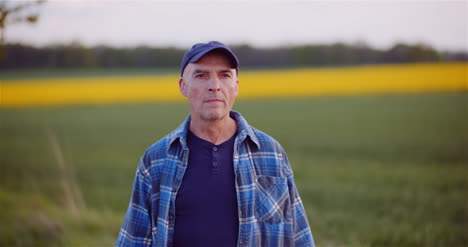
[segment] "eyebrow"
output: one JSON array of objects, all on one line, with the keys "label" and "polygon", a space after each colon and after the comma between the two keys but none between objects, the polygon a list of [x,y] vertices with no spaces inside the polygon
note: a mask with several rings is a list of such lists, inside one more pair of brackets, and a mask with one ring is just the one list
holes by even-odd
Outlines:
[{"label": "eyebrow", "polygon": [[200,69],[196,69],[193,71],[193,74],[202,73],[208,72],[205,70]]},{"label": "eyebrow", "polygon": [[232,73],[232,71],[228,69],[225,69],[218,72],[222,72],[226,73],[229,72],[227,73]]}]

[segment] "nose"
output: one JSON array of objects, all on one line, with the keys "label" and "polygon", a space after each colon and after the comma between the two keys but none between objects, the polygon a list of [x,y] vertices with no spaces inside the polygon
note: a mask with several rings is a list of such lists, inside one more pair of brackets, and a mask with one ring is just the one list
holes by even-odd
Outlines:
[{"label": "nose", "polygon": [[213,92],[220,91],[220,82],[219,78],[215,77],[214,78],[210,80],[209,85],[209,91],[215,91]]}]

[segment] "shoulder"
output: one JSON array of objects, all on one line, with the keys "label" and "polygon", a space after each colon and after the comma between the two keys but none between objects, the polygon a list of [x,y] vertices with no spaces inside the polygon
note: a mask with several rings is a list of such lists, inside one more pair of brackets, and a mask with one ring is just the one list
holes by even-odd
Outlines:
[{"label": "shoulder", "polygon": [[240,135],[240,140],[242,141],[247,140],[248,136],[248,142],[250,146],[254,149],[262,150],[263,152],[267,151],[272,152],[276,152],[285,153],[279,142],[269,135],[262,131],[250,125],[244,117],[240,113],[235,111],[231,111],[231,117],[237,121],[238,128]]},{"label": "shoulder", "polygon": [[276,139],[262,131],[257,129],[254,127],[250,126],[258,142],[259,149],[265,152],[265,151],[272,152],[276,152],[279,154],[285,154],[285,152],[283,148],[279,142]]},{"label": "shoulder", "polygon": [[178,152],[180,152],[180,148],[172,148],[177,147],[186,146],[185,141],[185,137],[187,133],[190,120],[190,114],[182,124],[177,127],[176,129],[169,133],[165,136],[148,147],[144,153],[141,160],[146,166],[153,166],[163,162],[167,157],[169,155],[177,156]]},{"label": "shoulder", "polygon": [[267,174],[272,172],[282,174],[282,176],[291,176],[292,172],[287,155],[284,149],[280,143],[276,139],[262,131],[259,130],[254,127],[250,126],[250,127],[255,138],[251,138],[251,143],[254,143],[253,139],[256,139],[256,145],[254,144],[249,144],[250,148],[249,152],[251,153],[253,160],[257,161],[257,165],[262,163],[262,167],[265,166],[266,170],[264,169]]},{"label": "shoulder", "polygon": [[140,161],[145,168],[149,168],[150,166],[155,165],[159,162],[157,161],[162,161],[166,158],[169,145],[171,137],[173,133],[174,132],[171,132],[148,147],[144,152],[142,156]]}]

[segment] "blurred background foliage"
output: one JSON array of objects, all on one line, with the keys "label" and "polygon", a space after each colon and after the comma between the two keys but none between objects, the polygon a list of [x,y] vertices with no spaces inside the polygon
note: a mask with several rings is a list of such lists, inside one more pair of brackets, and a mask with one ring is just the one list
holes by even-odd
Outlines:
[{"label": "blurred background foliage", "polygon": [[[364,43],[355,43],[311,44],[296,46],[269,48],[260,48],[244,44],[230,46],[238,56],[243,68],[270,68],[342,66],[371,64],[430,62],[467,61],[468,57],[466,51],[455,52],[451,51],[438,51],[426,44],[412,44],[398,43],[388,49],[376,49]],[[177,68],[180,64],[180,59],[186,49],[171,47],[157,47],[141,46],[130,48],[119,48],[103,45],[92,47],[86,47],[76,41],[66,45],[53,45],[42,47],[38,47],[22,44],[6,44],[3,49],[6,56],[0,62],[0,70],[11,69],[19,69],[90,68]]]}]

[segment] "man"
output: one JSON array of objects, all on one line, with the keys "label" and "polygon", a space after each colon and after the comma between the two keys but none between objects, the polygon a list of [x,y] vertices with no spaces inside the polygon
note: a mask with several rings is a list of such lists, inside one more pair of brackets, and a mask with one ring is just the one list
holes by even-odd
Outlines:
[{"label": "man", "polygon": [[190,105],[191,113],[182,125],[150,147],[141,158],[136,174],[133,191],[129,207],[115,246],[315,246],[302,203],[294,183],[292,171],[286,155],[280,144],[271,137],[250,126],[238,112],[231,111],[238,92],[238,59],[230,49],[220,42],[213,41],[208,43],[196,44],[184,55],[181,66],[180,91],[187,98]]}]

